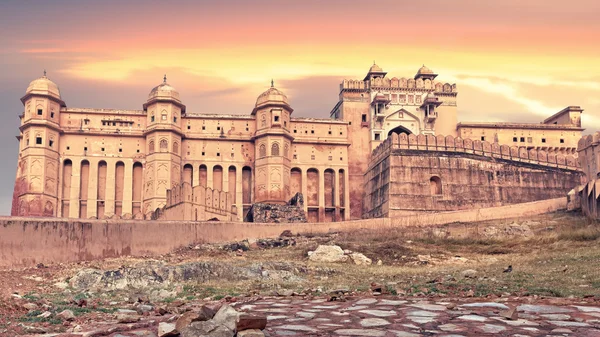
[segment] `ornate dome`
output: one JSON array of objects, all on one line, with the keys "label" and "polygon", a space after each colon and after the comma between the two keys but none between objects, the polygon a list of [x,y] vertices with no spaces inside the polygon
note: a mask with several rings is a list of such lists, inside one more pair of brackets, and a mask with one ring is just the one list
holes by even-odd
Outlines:
[{"label": "ornate dome", "polygon": [[155,99],[172,99],[178,102],[181,102],[179,92],[173,87],[169,85],[166,81],[166,74],[162,83],[152,89],[148,96],[148,101]]},{"label": "ornate dome", "polygon": [[369,71],[369,73],[379,73],[383,72],[382,68],[378,66],[378,65],[374,63],[370,68]]},{"label": "ornate dome", "polygon": [[44,75],[41,77],[31,82],[30,83],[26,91],[26,95],[30,94],[34,94],[47,95],[54,97],[60,100],[61,99],[59,87],[53,82],[47,78],[45,70]]},{"label": "ornate dome", "polygon": [[434,73],[433,71],[424,65],[418,70],[417,75],[422,75],[424,74],[429,75],[433,75]]},{"label": "ornate dome", "polygon": [[257,107],[269,103],[283,103],[289,106],[288,98],[283,92],[273,86],[273,81],[270,88],[258,96],[255,107]]}]

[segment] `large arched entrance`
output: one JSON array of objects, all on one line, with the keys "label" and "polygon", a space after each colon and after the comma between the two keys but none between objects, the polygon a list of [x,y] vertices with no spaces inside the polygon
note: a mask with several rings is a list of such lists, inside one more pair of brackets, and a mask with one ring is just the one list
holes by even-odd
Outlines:
[{"label": "large arched entrance", "polygon": [[412,133],[411,131],[406,128],[402,126],[397,126],[397,127],[389,131],[388,136],[389,138],[393,132],[399,135],[403,133],[407,134],[408,135]]}]

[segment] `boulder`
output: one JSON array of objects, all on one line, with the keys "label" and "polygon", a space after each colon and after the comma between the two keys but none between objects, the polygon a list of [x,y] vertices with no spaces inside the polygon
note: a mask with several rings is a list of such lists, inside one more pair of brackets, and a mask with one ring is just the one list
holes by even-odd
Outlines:
[{"label": "boulder", "polygon": [[477,271],[472,269],[468,269],[461,272],[461,274],[466,278],[473,278],[477,277]]},{"label": "boulder", "polygon": [[204,321],[194,322],[180,333],[181,337],[232,337],[236,334],[231,330],[224,326],[218,324],[211,320],[209,321]]},{"label": "boulder", "polygon": [[236,329],[239,337],[240,330],[241,331],[255,329],[262,330],[266,328],[267,322],[267,318],[261,315],[241,314],[238,318],[236,325]]},{"label": "boulder", "polygon": [[370,265],[372,264],[372,260],[368,258],[364,255],[361,253],[353,253],[349,255],[351,256],[350,257],[355,264],[358,265]]},{"label": "boulder", "polygon": [[193,311],[189,311],[184,313],[177,319],[176,323],[176,327],[177,331],[182,331],[187,327],[193,322],[210,320],[213,317],[208,317],[201,312]]},{"label": "boulder", "polygon": [[176,336],[179,335],[179,331],[176,329],[176,325],[172,323],[162,322],[158,324],[158,337]]},{"label": "boulder", "polygon": [[309,260],[315,262],[335,263],[344,262],[348,261],[348,256],[344,255],[344,251],[338,246],[333,245],[331,246],[323,245],[319,245],[317,249],[309,255]]},{"label": "boulder", "polygon": [[120,323],[132,323],[136,322],[140,320],[140,317],[136,315],[130,314],[121,313],[116,315],[116,320]]},{"label": "boulder", "polygon": [[235,331],[236,327],[236,323],[238,319],[241,314],[229,305],[225,304],[219,310],[215,315],[212,320],[215,324],[220,325],[227,327],[230,331]]},{"label": "boulder", "polygon": [[34,303],[25,303],[24,305],[23,303],[23,308],[27,309],[28,310],[34,310],[38,309],[38,305]]},{"label": "boulder", "polygon": [[66,309],[56,315],[57,317],[62,319],[66,321],[69,321],[74,320],[75,316],[73,312],[73,311]]}]

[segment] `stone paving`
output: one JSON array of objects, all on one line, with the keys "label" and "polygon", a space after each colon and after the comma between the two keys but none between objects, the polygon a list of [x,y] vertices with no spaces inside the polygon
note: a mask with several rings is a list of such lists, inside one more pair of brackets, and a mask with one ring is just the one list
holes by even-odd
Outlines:
[{"label": "stone paving", "polygon": [[[233,303],[236,310],[265,314],[268,320],[266,331],[271,336],[356,336],[401,337],[431,336],[446,337],[475,336],[511,336],[515,337],[538,336],[568,336],[585,337],[600,336],[600,306],[561,304],[522,304],[508,301],[504,303],[488,302],[459,303],[446,300],[435,301],[425,301],[416,299],[380,298],[366,298],[329,302],[325,299],[306,300],[289,297],[285,298],[270,298],[242,303]],[[517,314],[510,319],[502,316],[510,316],[511,308],[516,308]]]}]

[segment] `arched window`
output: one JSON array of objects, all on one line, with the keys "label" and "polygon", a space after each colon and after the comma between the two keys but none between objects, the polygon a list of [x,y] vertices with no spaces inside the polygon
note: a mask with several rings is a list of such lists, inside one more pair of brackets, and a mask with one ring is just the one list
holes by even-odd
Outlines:
[{"label": "arched window", "polygon": [[152,139],[149,143],[149,151],[147,152],[151,153],[149,154],[154,153],[155,149],[155,144],[153,140]]},{"label": "arched window", "polygon": [[261,119],[261,127],[266,127],[266,115],[264,114],[262,114]]},{"label": "arched window", "polygon": [[279,144],[276,142],[275,141],[272,145],[271,154],[273,156],[279,156],[279,152],[280,152],[279,148]]},{"label": "arched window", "polygon": [[434,195],[442,195],[442,183],[440,177],[436,176],[432,176],[430,179],[430,184],[431,194]]},{"label": "arched window", "polygon": [[265,144],[261,144],[259,148],[259,157],[261,158],[266,156],[266,148]]},{"label": "arched window", "polygon": [[287,158],[288,158],[289,154],[289,148],[288,143],[285,143],[284,148],[284,157]]},{"label": "arched window", "polygon": [[173,153],[177,154],[178,152],[178,142],[173,142],[173,148],[172,146],[173,150],[172,148]]},{"label": "arched window", "polygon": [[161,139],[160,142],[160,150],[162,151],[166,151],[168,148],[168,141],[165,139]]}]

